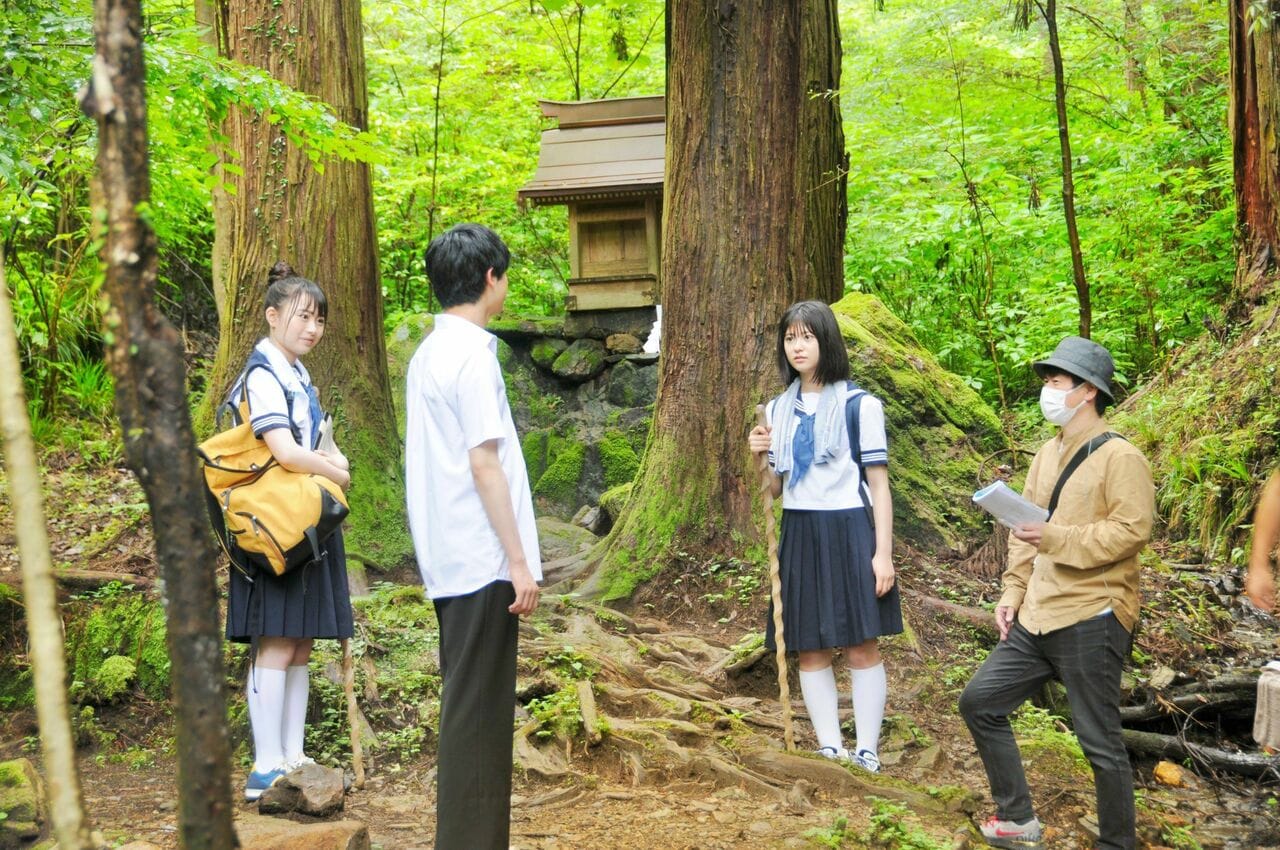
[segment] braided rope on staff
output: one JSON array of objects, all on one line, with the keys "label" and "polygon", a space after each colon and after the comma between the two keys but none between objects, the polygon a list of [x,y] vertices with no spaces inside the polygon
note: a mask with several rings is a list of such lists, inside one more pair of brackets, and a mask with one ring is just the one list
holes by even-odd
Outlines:
[{"label": "braided rope on staff", "polygon": [[[784,739],[787,752],[795,749],[784,635],[776,526],[773,508],[772,476],[769,470],[767,452],[760,455],[758,466],[761,480],[761,491],[764,513],[766,538],[768,551],[776,650],[776,661],[779,696],[783,715]],[[764,404],[756,406],[757,425],[767,426]]]}]

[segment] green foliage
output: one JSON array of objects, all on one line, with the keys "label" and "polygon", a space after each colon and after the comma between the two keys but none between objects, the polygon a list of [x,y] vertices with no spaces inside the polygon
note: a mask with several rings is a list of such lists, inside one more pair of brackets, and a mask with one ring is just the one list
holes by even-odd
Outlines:
[{"label": "green foliage", "polygon": [[952,846],[950,841],[942,842],[931,837],[911,821],[911,810],[904,805],[874,796],[867,797],[871,805],[870,823],[862,838],[867,847],[888,850],[943,850]]},{"label": "green foliage", "polygon": [[[1060,152],[1043,26],[1012,32],[1008,6],[960,0],[942,4],[912,0],[876,11],[870,3],[841,6],[845,65],[841,95],[850,160],[846,285],[879,295],[948,369],[963,375],[993,404],[1012,406],[1039,388],[1026,364],[1077,328],[1077,314],[1060,193]],[[1086,275],[1093,296],[1094,336],[1117,355],[1121,384],[1128,387],[1160,366],[1173,346],[1201,332],[1201,321],[1219,318],[1233,270],[1231,164],[1225,112],[1226,26],[1217,3],[1143,3],[1140,20],[1126,27],[1122,2],[1093,4],[1087,16],[1065,8],[1058,16],[1066,72],[1077,209]],[[1121,60],[1127,50],[1142,86],[1128,89]]]},{"label": "green foliage", "polygon": [[526,707],[530,715],[539,722],[540,726],[536,733],[537,737],[541,739],[557,738],[570,739],[583,730],[583,721],[576,686],[567,685],[557,691],[547,696],[531,700]]},{"label": "green foliage", "polygon": [[100,704],[112,702],[127,691],[136,678],[137,666],[133,659],[115,654],[105,659],[95,672],[87,687],[86,698],[90,701]]},{"label": "green foliage", "polygon": [[1061,775],[1077,774],[1082,777],[1091,776],[1091,769],[1075,736],[1066,727],[1062,719],[1043,709],[1031,704],[1024,704],[1011,717],[1011,723],[1024,757],[1040,759],[1042,763],[1049,764]]},{"label": "green foliage", "polygon": [[803,833],[803,837],[816,846],[837,850],[856,838],[856,833],[849,829],[848,819],[841,815],[835,817],[830,827],[818,827],[812,828]]},{"label": "green foliage", "polygon": [[137,685],[148,698],[159,701],[167,697],[170,678],[170,664],[166,649],[164,613],[161,603],[141,593],[127,590],[117,584],[72,602],[66,631],[68,662],[75,692],[84,699],[93,700],[120,685],[124,672],[121,660],[133,662]]},{"label": "green foliage", "polygon": [[563,678],[570,680],[590,679],[599,669],[598,663],[576,651],[574,647],[566,645],[558,652],[545,655],[541,662],[543,669],[556,674]]}]

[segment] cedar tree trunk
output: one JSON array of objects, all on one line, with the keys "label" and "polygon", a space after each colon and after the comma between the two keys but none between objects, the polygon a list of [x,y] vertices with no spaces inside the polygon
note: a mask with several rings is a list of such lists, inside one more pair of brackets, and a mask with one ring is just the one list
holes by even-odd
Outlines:
[{"label": "cedar tree trunk", "polygon": [[[317,162],[264,115],[233,107],[224,125],[228,147],[239,154],[221,176],[235,193],[215,195],[215,241],[213,265],[219,299],[220,337],[206,408],[217,404],[242,368],[255,342],[266,334],[264,295],[269,268],[283,258],[300,274],[317,282],[328,298],[329,310],[325,337],[305,361],[327,409],[335,415],[337,443],[352,461],[353,481],[348,549],[386,565],[409,553],[403,514],[403,489],[398,440],[387,371],[381,287],[368,164],[330,158]],[[281,0],[272,3],[214,0],[215,41],[228,58],[263,69],[277,79],[328,104],[337,118],[361,130],[367,126],[367,90],[359,0]]]},{"label": "cedar tree trunk", "polygon": [[690,553],[741,553],[743,540],[758,537],[752,513],[757,480],[745,443],[757,403],[779,390],[775,366],[776,323],[786,305],[805,298],[837,299],[843,292],[842,263],[845,157],[838,102],[840,52],[835,0],[693,0],[668,4],[667,150],[663,234],[663,349],[658,394],[649,446],[628,505],[608,540],[599,581],[605,598],[626,597],[638,582],[654,574],[675,547]]},{"label": "cedar tree trunk", "polygon": [[138,211],[150,202],[150,192],[140,3],[136,0],[96,0],[95,11],[96,52],[91,81],[81,99],[82,109],[98,123],[96,214],[102,214],[106,230],[102,251],[109,308],[104,319],[108,361],[116,383],[116,407],[121,423],[126,458],[145,491],[150,507],[160,572],[165,582],[167,645],[171,662],[177,731],[180,848],[233,848],[229,749],[213,548],[185,392],[184,350],[180,336],[165,319],[154,301],[157,259],[155,233]]},{"label": "cedar tree trunk", "polygon": [[1280,195],[1280,158],[1277,151],[1276,135],[1280,125],[1280,57],[1276,48],[1280,35],[1280,19],[1269,9],[1263,13],[1272,18],[1255,27],[1249,0],[1231,0],[1229,23],[1230,84],[1229,117],[1233,142],[1234,178],[1238,236],[1236,277],[1233,286],[1238,313],[1245,316],[1274,280],[1280,236],[1280,223],[1277,212]]}]

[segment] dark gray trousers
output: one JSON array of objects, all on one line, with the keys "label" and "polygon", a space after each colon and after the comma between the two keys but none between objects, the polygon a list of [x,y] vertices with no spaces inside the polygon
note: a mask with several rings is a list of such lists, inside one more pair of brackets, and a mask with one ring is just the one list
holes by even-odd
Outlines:
[{"label": "dark gray trousers", "polygon": [[1121,671],[1130,651],[1132,635],[1110,614],[1036,636],[1015,622],[1006,640],[999,643],[968,684],[958,705],[983,761],[999,818],[1023,823],[1035,815],[1024,770],[1008,715],[1037,691],[1048,680],[1056,677],[1066,688],[1075,733],[1094,773],[1100,839],[1098,847],[1110,850],[1132,850],[1136,844],[1133,775],[1122,737],[1119,711]]},{"label": "dark gray trousers", "polygon": [[513,731],[518,617],[507,610],[515,598],[513,586],[508,581],[496,581],[469,595],[434,600],[439,627],[442,683],[437,770],[437,803],[436,850],[509,850]]}]

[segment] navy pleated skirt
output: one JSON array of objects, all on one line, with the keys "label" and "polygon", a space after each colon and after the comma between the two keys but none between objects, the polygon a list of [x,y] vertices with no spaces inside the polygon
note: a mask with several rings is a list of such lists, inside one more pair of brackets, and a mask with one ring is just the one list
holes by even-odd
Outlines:
[{"label": "navy pleated skirt", "polygon": [[278,577],[265,569],[248,566],[251,582],[237,567],[230,570],[226,637],[233,642],[249,642],[258,637],[273,637],[335,639],[350,638],[353,634],[353,618],[350,599],[343,534],[340,528],[325,543],[325,554],[322,559]]},{"label": "navy pleated skirt", "polygon": [[[785,649],[790,652],[853,646],[874,638],[903,632],[898,584],[882,597],[875,596],[875,580],[871,564],[875,540],[865,508],[838,510],[784,510],[778,556],[779,560]],[[771,602],[766,627],[766,646],[776,650]]]}]

